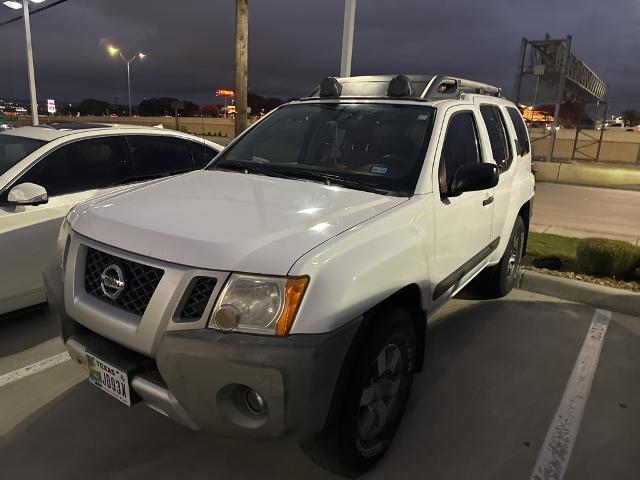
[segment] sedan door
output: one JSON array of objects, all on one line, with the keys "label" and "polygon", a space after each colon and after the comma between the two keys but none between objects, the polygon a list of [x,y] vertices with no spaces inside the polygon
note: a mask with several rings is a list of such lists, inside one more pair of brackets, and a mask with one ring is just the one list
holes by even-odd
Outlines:
[{"label": "sedan door", "polygon": [[43,186],[48,191],[49,201],[41,205],[10,205],[7,201],[8,190],[4,192],[0,202],[0,246],[0,264],[3,268],[0,277],[0,314],[44,301],[42,271],[55,252],[57,236],[62,220],[72,207],[110,188],[122,185],[129,175],[129,152],[124,138],[115,135],[78,141],[62,146],[45,156],[15,181],[13,185],[30,182]]}]

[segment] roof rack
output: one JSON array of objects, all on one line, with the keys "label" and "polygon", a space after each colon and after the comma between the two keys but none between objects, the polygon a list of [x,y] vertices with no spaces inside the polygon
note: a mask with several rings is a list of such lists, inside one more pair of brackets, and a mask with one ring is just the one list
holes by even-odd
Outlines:
[{"label": "roof rack", "polygon": [[501,97],[501,89],[498,87],[470,80],[444,75],[426,75],[394,75],[345,77],[341,78],[327,77],[306,97],[300,100],[323,98],[402,98],[416,100],[430,101],[444,99],[458,98],[464,93],[469,93]]}]

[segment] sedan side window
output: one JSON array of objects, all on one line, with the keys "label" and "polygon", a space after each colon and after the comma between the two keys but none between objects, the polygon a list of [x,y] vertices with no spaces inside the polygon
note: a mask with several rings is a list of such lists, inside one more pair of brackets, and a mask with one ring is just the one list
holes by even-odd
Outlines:
[{"label": "sedan side window", "polygon": [[193,142],[189,142],[189,146],[191,150],[194,166],[197,169],[201,169],[205,167],[212,159],[218,155],[219,151],[213,148],[202,143]]},{"label": "sedan side window", "polygon": [[125,182],[128,154],[127,147],[123,137],[114,136],[77,141],[59,148],[43,158],[29,170],[19,179],[18,183],[30,182],[43,186],[50,197],[95,189],[106,188],[119,185]]},{"label": "sedan side window", "polygon": [[133,175],[134,179],[141,179],[168,176],[193,170],[193,163],[187,140],[169,137],[145,135],[132,135],[127,138],[131,151],[134,171]]},{"label": "sedan side window", "polygon": [[468,163],[481,163],[477,131],[474,116],[471,111],[464,111],[454,114],[449,122],[442,150],[439,167],[439,179],[440,193],[445,194],[449,192],[456,170],[462,165]]}]

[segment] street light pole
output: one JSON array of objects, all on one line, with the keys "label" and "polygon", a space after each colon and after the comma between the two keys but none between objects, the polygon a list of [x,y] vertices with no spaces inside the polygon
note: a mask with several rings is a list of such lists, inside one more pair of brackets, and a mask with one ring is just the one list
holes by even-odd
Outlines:
[{"label": "street light pole", "polygon": [[128,93],[128,105],[129,117],[132,117],[131,94],[130,70],[130,66],[131,62],[135,59],[135,56],[130,59],[131,60],[126,60],[124,56],[120,53],[121,58],[125,61],[127,67],[127,71]]},{"label": "street light pole", "polygon": [[32,124],[34,127],[39,125],[37,106],[37,96],[36,91],[34,67],[31,36],[28,0],[22,0],[23,8],[23,15],[25,27],[26,44],[27,54],[28,72],[30,93]]},{"label": "street light pole", "polygon": [[130,65],[136,58],[143,59],[147,56],[140,52],[128,59],[124,55],[120,49],[111,45],[107,45],[107,50],[111,56],[119,55],[120,57],[126,65],[127,71],[128,98],[128,105],[129,117],[132,117],[131,87],[130,74]]},{"label": "street light pole", "polygon": [[35,82],[34,63],[33,59],[29,9],[29,1],[36,3],[41,3],[46,0],[7,0],[1,3],[7,7],[14,10],[23,10],[23,16],[25,28],[26,48],[27,57],[28,75],[30,94],[32,126],[39,126],[37,107],[37,98]]},{"label": "street light pole", "polygon": [[351,74],[351,69],[353,44],[356,4],[356,0],[345,0],[345,8],[343,30],[342,48],[340,74],[341,77],[349,77]]}]

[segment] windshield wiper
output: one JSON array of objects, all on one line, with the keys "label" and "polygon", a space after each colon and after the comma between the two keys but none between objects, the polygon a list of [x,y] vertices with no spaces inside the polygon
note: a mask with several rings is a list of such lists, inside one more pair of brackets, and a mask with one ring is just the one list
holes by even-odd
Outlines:
[{"label": "windshield wiper", "polygon": [[345,178],[335,174],[323,172],[311,169],[292,167],[288,167],[275,164],[266,164],[249,161],[230,161],[217,164],[215,168],[234,171],[238,171],[276,177],[299,180],[306,180],[318,182],[328,185],[337,185],[384,195],[389,195],[395,193],[391,191],[366,184],[358,181]]},{"label": "windshield wiper", "polygon": [[300,174],[306,178],[320,181],[328,186],[333,184],[352,188],[385,195],[390,195],[392,191],[373,186],[362,182],[345,178],[335,174],[317,171],[310,169],[296,169],[291,173],[296,174]]},{"label": "windshield wiper", "polygon": [[215,165],[216,169],[242,172],[246,173],[291,179],[299,179],[298,177],[290,175],[277,168],[273,168],[273,166],[267,166],[263,164],[251,161],[230,161],[226,162],[222,162]]}]

